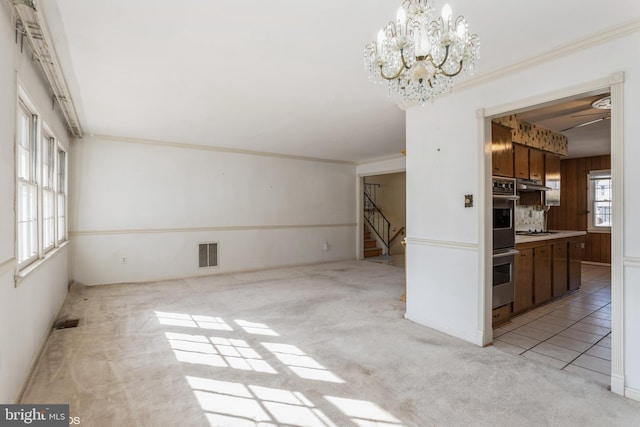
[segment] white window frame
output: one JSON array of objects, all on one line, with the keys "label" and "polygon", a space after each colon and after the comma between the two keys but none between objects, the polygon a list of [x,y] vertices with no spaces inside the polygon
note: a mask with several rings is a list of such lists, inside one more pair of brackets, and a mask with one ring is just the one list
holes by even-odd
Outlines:
[{"label": "white window frame", "polygon": [[[596,194],[597,189],[595,185],[596,180],[601,179],[607,179],[611,180],[611,170],[594,170],[589,172],[587,176],[588,188],[588,213],[588,231],[594,233],[611,233],[611,222],[613,218],[613,209],[611,197],[609,199],[599,200]],[[610,221],[609,225],[604,226],[595,224],[596,217],[595,204],[597,201],[604,202],[609,202],[610,206],[610,214],[609,212]],[[612,190],[610,188],[609,192],[612,196]]]},{"label": "white window frame", "polygon": [[[42,202],[42,237],[43,253],[46,253],[55,248],[56,240],[56,192],[57,162],[55,158],[57,154],[57,145],[56,140],[46,126],[43,126],[40,139],[41,145],[41,155],[42,183],[41,188],[42,194],[41,198]],[[50,196],[49,205],[50,211],[47,213],[47,196]],[[48,159],[49,162],[48,169],[44,168]],[[50,234],[50,239],[47,239],[47,230]]]},{"label": "white window frame", "polygon": [[[16,183],[16,257],[19,268],[29,265],[39,257],[40,235],[38,228],[38,197],[39,176],[38,163],[38,147],[39,134],[38,117],[31,105],[25,100],[21,98],[18,103],[16,122],[16,159],[15,163]],[[28,138],[28,144],[27,159],[23,159],[23,152],[26,148],[22,142],[24,137]],[[28,123],[27,128],[23,128],[21,118],[27,116]],[[31,193],[23,199],[25,192]],[[26,137],[22,131],[27,131]],[[29,236],[25,240],[25,235]]]},{"label": "white window frame", "polygon": [[[15,198],[16,216],[15,246],[17,265],[16,283],[68,242],[67,221],[67,198],[68,154],[48,125],[43,121],[24,90],[19,85],[16,115],[15,166],[16,188]],[[24,128],[28,130],[29,148],[26,153],[23,141]],[[28,129],[22,126],[25,115],[29,120]],[[48,212],[45,204],[47,196],[50,202]],[[45,157],[45,151],[49,151],[48,166]],[[25,191],[31,192],[31,197],[24,197]],[[30,222],[30,230],[26,230],[25,222]],[[48,239],[45,231],[49,230]],[[24,211],[28,212],[27,220]],[[48,144],[48,150],[44,147]]]},{"label": "white window frame", "polygon": [[56,151],[55,156],[56,162],[56,174],[54,178],[56,182],[55,205],[55,236],[56,246],[64,243],[68,238],[68,226],[67,228],[68,218],[67,198],[68,190],[68,153],[60,144],[56,144]]}]

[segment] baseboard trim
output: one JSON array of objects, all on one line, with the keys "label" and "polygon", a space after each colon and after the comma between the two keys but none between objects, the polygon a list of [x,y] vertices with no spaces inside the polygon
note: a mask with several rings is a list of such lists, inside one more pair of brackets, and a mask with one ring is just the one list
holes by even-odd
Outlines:
[{"label": "baseboard trim", "polygon": [[349,261],[354,261],[369,262],[367,261],[349,257],[332,260],[326,260],[315,262],[310,262],[296,263],[244,269],[220,271],[216,269],[207,269],[207,271],[199,274],[188,274],[176,276],[168,276],[157,278],[153,278],[142,280],[135,280],[120,282],[111,282],[95,284],[86,284],[73,279],[71,284],[76,283],[83,286],[102,286],[119,285],[136,284],[159,283],[187,279],[185,280],[236,274],[251,273],[281,269],[305,267],[326,264]]},{"label": "baseboard trim", "polygon": [[626,397],[633,400],[640,401],[640,390],[634,389],[626,386],[625,391],[625,397]]},{"label": "baseboard trim", "polygon": [[623,396],[625,395],[625,383],[624,376],[619,375],[615,374],[611,374],[611,390],[612,392],[620,395]]}]

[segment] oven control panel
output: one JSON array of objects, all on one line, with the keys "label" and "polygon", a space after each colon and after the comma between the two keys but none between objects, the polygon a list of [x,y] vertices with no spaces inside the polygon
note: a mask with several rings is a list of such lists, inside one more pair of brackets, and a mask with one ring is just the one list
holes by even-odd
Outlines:
[{"label": "oven control panel", "polygon": [[515,179],[511,178],[497,177],[492,177],[492,191],[494,195],[516,195],[516,184]]}]

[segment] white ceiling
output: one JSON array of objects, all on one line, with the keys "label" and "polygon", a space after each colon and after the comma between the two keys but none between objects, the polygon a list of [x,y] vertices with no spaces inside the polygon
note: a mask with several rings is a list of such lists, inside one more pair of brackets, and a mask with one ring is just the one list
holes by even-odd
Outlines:
[{"label": "white ceiling", "polygon": [[605,110],[593,108],[591,103],[610,94],[606,93],[602,94],[586,96],[582,98],[558,103],[554,105],[517,114],[519,119],[565,135],[568,139],[568,153],[567,158],[575,158],[609,154],[611,150],[611,124],[610,120],[611,110]]},{"label": "white ceiling", "polygon": [[[370,84],[363,67],[363,48],[394,15],[400,0],[303,1],[283,0],[48,0],[39,2],[46,16],[85,133],[207,145],[351,161],[359,161],[398,153],[405,146],[405,116],[383,87]],[[481,37],[481,55],[476,74],[482,75],[640,16],[640,2],[633,0],[598,1],[594,0],[541,0],[523,3],[510,0],[475,1],[450,0],[454,15],[465,14],[471,30]],[[435,2],[439,10],[444,2]]]}]

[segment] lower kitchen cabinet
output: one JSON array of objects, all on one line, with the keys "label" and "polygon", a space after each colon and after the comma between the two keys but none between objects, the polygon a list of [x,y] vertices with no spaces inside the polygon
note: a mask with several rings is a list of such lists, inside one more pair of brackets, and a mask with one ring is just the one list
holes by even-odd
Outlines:
[{"label": "lower kitchen cabinet", "polygon": [[524,311],[533,306],[533,249],[524,249],[519,251],[520,253],[515,256],[515,277],[514,292],[513,313],[516,314]]},{"label": "lower kitchen cabinet", "polygon": [[514,300],[512,306],[512,314],[519,314],[531,308],[579,289],[581,282],[581,270],[582,248],[585,239],[583,235],[575,237],[559,237],[516,244],[516,249],[520,252],[515,257]]},{"label": "lower kitchen cabinet", "polygon": [[553,269],[553,284],[552,289],[554,298],[561,296],[567,293],[569,289],[568,286],[568,264],[567,251],[568,245],[566,241],[552,245],[553,255],[553,259],[552,263]]},{"label": "lower kitchen cabinet", "polygon": [[550,244],[546,246],[537,247],[533,249],[534,253],[534,303],[537,305],[549,301],[552,297],[552,248]]},{"label": "lower kitchen cabinet", "polygon": [[581,284],[581,269],[582,247],[585,238],[581,238],[569,241],[568,250],[569,264],[568,271],[568,281],[569,291],[574,291],[580,288]]},{"label": "lower kitchen cabinet", "polygon": [[492,311],[492,326],[496,326],[506,322],[510,319],[511,309],[511,304],[507,304],[500,307],[494,308]]}]

